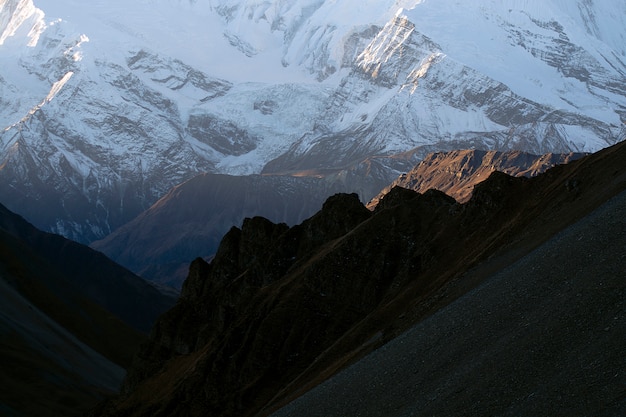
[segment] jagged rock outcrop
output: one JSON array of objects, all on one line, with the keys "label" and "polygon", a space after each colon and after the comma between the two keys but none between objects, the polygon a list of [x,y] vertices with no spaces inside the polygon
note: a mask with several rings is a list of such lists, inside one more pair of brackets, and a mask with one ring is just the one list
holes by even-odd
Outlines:
[{"label": "jagged rock outcrop", "polygon": [[[494,169],[514,175],[535,175],[557,164],[566,163],[582,156],[582,154],[549,154],[537,156],[521,152],[506,152],[466,150],[430,154],[418,165],[381,190],[380,181],[386,162],[377,157],[334,175],[328,175],[323,178],[283,176],[229,176],[217,174],[202,174],[174,188],[149,209],[102,240],[94,242],[91,246],[148,280],[171,286],[179,289],[187,274],[189,262],[199,256],[206,259],[215,254],[222,236],[234,225],[240,225],[245,217],[262,216],[278,223],[297,224],[317,211],[328,196],[337,192],[358,191],[363,202],[372,196],[372,190],[379,193],[367,206],[371,210],[392,187],[398,186],[422,193],[432,188],[446,192],[460,202],[467,201],[475,184],[486,179]],[[407,164],[414,158],[410,155],[406,155]]]},{"label": "jagged rock outcrop", "polygon": [[465,150],[433,153],[426,156],[415,168],[399,177],[384,189],[367,204],[368,208],[373,209],[379,202],[392,188],[397,186],[423,193],[429,189],[433,188],[444,192],[463,204],[470,199],[475,185],[485,180],[493,171],[499,171],[514,176],[534,176],[556,165],[568,163],[585,155],[580,153],[534,155],[518,151],[501,152],[497,151]]},{"label": "jagged rock outcrop", "polygon": [[[243,415],[242,404],[252,400],[253,394],[265,384],[271,386],[279,381],[286,382],[285,376],[291,364],[304,364],[313,359],[315,354],[343,331],[350,321],[344,323],[331,313],[341,305],[341,298],[330,296],[327,303],[323,301],[326,297],[318,288],[317,280],[320,266],[305,263],[319,247],[347,233],[371,215],[354,194],[334,196],[326,202],[322,211],[301,225],[290,228],[283,224],[274,224],[260,217],[245,220],[241,229],[234,228],[225,235],[219,250],[210,265],[199,259],[193,262],[179,302],[159,323],[153,331],[154,337],[164,341],[139,354],[141,365],[129,374],[124,390],[128,392],[136,388],[135,384],[160,369],[162,355],[174,356],[194,354],[211,346],[211,352],[196,365],[208,373],[220,375],[216,380],[202,380],[207,392],[192,408],[203,406],[206,411]],[[300,279],[294,282],[293,269],[307,275],[310,284],[301,285]],[[165,411],[158,406],[150,405],[151,412],[157,415]],[[337,283],[348,293],[356,289],[345,283]],[[234,385],[248,387],[236,392],[226,388]],[[295,320],[308,325],[294,328],[290,324]],[[189,395],[182,386],[177,395]],[[364,313],[351,312],[355,318]],[[255,352],[251,355],[247,354],[248,347]],[[230,365],[239,362],[236,370]],[[295,314],[285,315],[288,310]]]},{"label": "jagged rock outcrop", "polygon": [[476,187],[474,196],[463,206],[442,192],[433,190],[422,194],[396,187],[389,192],[373,212],[366,209],[355,195],[337,195],[328,200],[320,212],[294,228],[252,217],[226,235],[214,260],[209,264],[199,259],[194,261],[178,304],[158,321],[129,374],[122,396],[94,411],[94,415],[127,415],[131,416],[200,415],[239,416],[264,415],[395,336],[404,329],[433,313],[482,281],[478,273],[466,282],[461,278],[465,272],[497,254],[500,269],[626,186],[623,162],[626,142],[595,155],[556,167],[534,178],[518,178],[496,172]]}]

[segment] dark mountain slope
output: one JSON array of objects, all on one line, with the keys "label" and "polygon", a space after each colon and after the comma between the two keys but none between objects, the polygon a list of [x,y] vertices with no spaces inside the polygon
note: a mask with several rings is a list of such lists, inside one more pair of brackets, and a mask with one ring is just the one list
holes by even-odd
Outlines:
[{"label": "dark mountain slope", "polygon": [[0,414],[12,415],[73,416],[91,407],[106,395],[116,392],[136,350],[146,338],[145,334],[158,315],[174,303],[174,299],[163,295],[140,278],[111,261],[100,253],[61,237],[39,231],[20,217],[0,205],[0,332],[1,338],[0,395]]},{"label": "dark mountain slope", "polygon": [[[61,301],[40,288],[36,288],[47,307],[56,308],[54,316],[63,320],[78,336],[60,325],[11,285],[23,280],[23,276],[15,277],[3,270],[0,274],[0,387],[0,414],[4,416],[68,416],[77,415],[92,407],[105,396],[117,392],[125,372],[121,365],[127,366],[135,349],[143,338],[103,311],[99,311],[97,307],[84,305],[89,315],[87,319],[69,316],[77,313],[76,309],[65,307]],[[30,296],[34,287],[29,283]],[[89,327],[101,329],[95,331]]]},{"label": "dark mountain slope", "polygon": [[622,143],[567,165],[558,166],[532,179],[517,178],[496,172],[476,187],[471,200],[462,205],[437,190],[420,194],[400,188],[391,189],[372,213],[364,208],[355,195],[338,195],[328,200],[320,212],[298,226],[277,225],[259,217],[245,221],[241,230],[234,228],[225,236],[211,265],[199,259],[193,263],[178,304],[160,318],[126,379],[123,396],[99,409],[94,415],[164,416],[189,415],[247,416],[268,414],[395,337],[455,301],[497,271],[513,263],[558,232],[626,188],[626,143]]},{"label": "dark mountain slope", "polygon": [[626,349],[626,309],[626,258],[624,252],[626,241],[626,192],[622,192],[590,215],[573,225],[509,267],[490,277],[481,285],[346,370],[306,394],[271,416],[276,417],[402,416],[465,415],[536,416],[620,416],[626,413],[624,353]]},{"label": "dark mountain slope", "polygon": [[[113,262],[101,253],[57,235],[40,231],[20,217],[0,205],[0,229],[7,239],[17,239],[25,249],[21,251],[11,249],[13,245],[8,245],[7,252],[2,253],[8,259],[17,258],[23,260],[23,265],[32,267],[30,259],[39,259],[44,266],[33,272],[50,271],[40,275],[44,280],[49,275],[55,274],[64,278],[68,282],[58,283],[50,278],[46,284],[54,294],[61,295],[68,288],[72,288],[114,314],[129,325],[143,332],[147,332],[157,316],[175,303],[172,297],[164,294],[129,271]],[[23,255],[24,250],[30,251],[32,256]]]}]

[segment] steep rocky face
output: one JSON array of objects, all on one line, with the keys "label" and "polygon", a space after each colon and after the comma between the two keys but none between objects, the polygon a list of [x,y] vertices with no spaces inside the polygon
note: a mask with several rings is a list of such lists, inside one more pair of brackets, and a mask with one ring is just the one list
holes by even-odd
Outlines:
[{"label": "steep rocky face", "polygon": [[626,291],[624,245],[626,241],[626,192],[622,192],[506,268],[489,277],[478,286],[380,348],[274,413],[271,417],[341,417],[350,416],[385,417],[448,415],[514,415],[518,416],[557,415],[580,416],[597,415],[615,416],[623,414],[626,404],[623,392],[626,375],[622,365],[626,341],[622,334],[626,326],[623,304]]},{"label": "steep rocky face", "polygon": [[[166,314],[153,331],[153,337],[159,341],[140,353],[136,368],[129,375],[124,391],[133,393],[128,404],[122,399],[121,408],[133,408],[136,400],[146,403],[141,413],[156,415],[183,413],[199,414],[208,412],[220,415],[251,415],[253,409],[270,400],[278,386],[284,386],[348,329],[379,304],[390,286],[399,280],[395,276],[399,269],[414,272],[430,261],[431,255],[411,256],[416,242],[409,237],[441,212],[447,213],[456,203],[441,193],[416,200],[413,210],[428,213],[423,220],[416,223],[404,215],[401,222],[389,213],[384,222],[367,227],[358,234],[353,230],[373,216],[358,200],[357,196],[339,195],[328,200],[321,212],[302,224],[290,229],[258,217],[245,221],[241,229],[232,229],[224,238],[215,259],[209,264],[197,259],[193,264],[177,307]],[[192,360],[198,372],[192,379],[205,388],[205,393],[197,397],[186,383],[175,388],[174,398],[181,399],[191,395],[189,407],[160,403],[140,382],[162,370],[162,363],[168,358],[174,359],[164,371],[173,378]],[[413,259],[403,269],[397,261],[405,256]],[[387,228],[388,232],[379,238],[363,239],[364,235],[375,236],[383,232],[378,228]],[[241,390],[232,390],[232,386],[241,386]],[[397,239],[400,232],[406,238]]]},{"label": "steep rocky face", "polygon": [[539,174],[559,164],[565,164],[585,156],[579,153],[534,155],[518,151],[500,152],[494,151],[459,150],[455,151],[429,154],[412,170],[402,175],[385,188],[367,204],[367,208],[374,209],[386,193],[396,186],[422,193],[430,189],[437,189],[451,196],[461,203],[467,202],[471,197],[475,185],[485,180],[492,172],[497,171],[510,175],[531,177]]},{"label": "steep rocky face", "polygon": [[[323,178],[304,176],[231,176],[215,174],[203,174],[174,188],[148,210],[101,241],[94,242],[91,246],[148,280],[179,289],[187,275],[189,262],[199,256],[207,258],[215,254],[222,236],[233,226],[240,225],[245,217],[262,216],[276,223],[297,224],[317,211],[328,196],[338,192],[358,191],[362,201],[367,201],[372,195],[372,191],[380,193],[367,205],[371,210],[392,187],[397,186],[421,192],[434,188],[447,193],[461,202],[467,201],[475,184],[485,179],[492,171],[497,170],[514,175],[534,175],[560,163],[566,163],[583,155],[577,154],[535,156],[519,152],[454,151],[449,153],[430,154],[417,166],[380,191],[385,166],[392,163],[375,158],[334,174],[312,171]],[[415,157],[410,153],[393,162],[403,172]]]},{"label": "steep rocky face", "polygon": [[[340,333],[344,325],[336,322],[330,313],[339,306],[340,300],[330,296],[328,304],[323,302],[324,295],[315,291],[316,284],[312,282],[310,288],[292,284],[288,271],[308,258],[319,247],[348,232],[372,215],[359,201],[356,195],[340,195],[327,200],[321,212],[302,224],[290,229],[284,224],[276,225],[263,218],[258,217],[245,220],[241,230],[233,228],[224,238],[215,259],[209,265],[198,258],[192,265],[179,302],[152,332],[155,337],[168,339],[164,344],[150,346],[138,356],[138,362],[142,364],[129,374],[124,391],[135,389],[135,384],[160,369],[155,359],[194,353],[211,345],[215,349],[197,365],[209,373],[216,373],[221,376],[214,381],[202,379],[201,385],[207,384],[207,395],[192,401],[190,413],[216,412],[242,416],[242,404],[251,401],[257,390],[265,384],[273,385],[278,381],[285,383],[286,363],[303,364],[313,359],[308,350],[317,351]],[[181,409],[173,410],[158,404],[147,404],[150,413],[157,415],[188,411]],[[274,345],[280,340],[288,340],[279,355],[282,359],[278,362],[269,344]],[[287,324],[294,319],[303,320],[313,327],[291,328]],[[299,305],[302,310],[300,317],[282,315]],[[315,270],[305,265],[311,280],[318,279]],[[236,392],[226,388],[240,383],[243,390]],[[229,364],[240,361],[242,368],[234,371]],[[249,357],[246,346],[253,347],[256,353]],[[187,396],[186,388],[182,388],[176,395]],[[214,276],[216,280],[206,280],[207,274]],[[314,317],[322,317],[322,322],[315,322]],[[363,306],[345,306],[349,310]],[[188,307],[195,309],[190,317]],[[356,317],[363,313],[349,312]],[[271,395],[271,388],[263,397]],[[286,284],[284,291],[278,288]],[[329,333],[320,337],[322,331]]]}]

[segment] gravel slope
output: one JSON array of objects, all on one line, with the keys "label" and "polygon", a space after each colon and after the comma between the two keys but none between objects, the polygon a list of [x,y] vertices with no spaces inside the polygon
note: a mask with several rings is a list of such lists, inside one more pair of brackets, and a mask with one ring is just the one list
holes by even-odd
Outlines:
[{"label": "gravel slope", "polygon": [[483,284],[375,352],[274,414],[273,417],[350,416],[383,416],[387,417],[477,415],[523,416],[559,415],[577,416],[611,416],[626,415],[626,203],[626,192],[622,192],[589,215],[557,235],[516,263],[489,278]]}]

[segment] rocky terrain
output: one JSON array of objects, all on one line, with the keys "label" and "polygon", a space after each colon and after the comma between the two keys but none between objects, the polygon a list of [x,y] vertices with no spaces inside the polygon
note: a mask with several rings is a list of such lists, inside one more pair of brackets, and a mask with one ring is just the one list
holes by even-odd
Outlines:
[{"label": "rocky terrain", "polygon": [[470,199],[475,185],[485,180],[492,172],[497,171],[514,176],[521,176],[532,177],[556,165],[568,163],[585,155],[580,153],[534,155],[517,151],[502,152],[494,151],[466,150],[455,150],[457,151],[435,153],[427,155],[417,166],[394,181],[371,200],[367,203],[367,207],[373,209],[378,203],[392,188],[397,186],[422,193],[430,189],[437,189],[456,199],[459,203],[465,203]]},{"label": "rocky terrain", "polygon": [[[515,263],[488,278],[476,288],[357,363],[277,412],[271,417],[356,416],[423,416],[482,415],[517,416],[618,416],[626,413],[624,356],[626,323],[626,258],[623,251],[626,238],[626,192],[622,192],[585,218],[564,230]],[[477,271],[469,271],[462,279],[468,279]]]},{"label": "rocky terrain", "polygon": [[309,176],[231,176],[219,174],[202,174],[175,187],[146,211],[105,238],[90,245],[149,281],[155,282],[179,290],[188,272],[191,261],[200,256],[208,259],[216,253],[221,239],[230,228],[241,224],[245,217],[263,216],[277,223],[296,225],[319,210],[328,196],[346,189],[358,190],[369,197],[385,184],[371,174],[380,165],[375,161],[366,166],[323,177]]},{"label": "rocky terrain", "polygon": [[[437,392],[428,391],[428,410],[437,414],[452,391],[466,407],[465,394],[482,393],[480,385],[461,391],[474,376],[488,371],[489,360],[463,362],[487,351],[520,377],[503,383],[503,398],[556,398],[554,404],[591,409],[589,415],[619,409],[624,401],[612,384],[623,380],[608,373],[619,347],[607,321],[620,304],[614,293],[588,279],[594,271],[621,271],[614,257],[581,264],[581,246],[567,237],[559,241],[577,257],[570,265],[584,272],[545,268],[531,252],[623,191],[626,129],[626,11],[620,2],[542,0],[477,2],[402,0],[192,0],[0,0],[0,203],[0,264],[2,353],[0,414],[77,414],[112,392],[128,367],[121,393],[90,411],[95,416],[268,416],[410,329],[438,322],[449,354],[464,350],[449,333],[473,346],[448,368],[426,370],[424,375],[451,379]],[[576,275],[576,282],[552,281],[529,310],[507,297],[514,312],[531,315],[532,321],[500,315],[501,322],[478,316],[466,303],[477,298],[499,301],[501,280],[522,291],[518,273],[499,275],[514,265],[527,266],[537,262],[533,284],[553,270]],[[591,397],[585,404],[533,387],[540,375],[573,394],[578,376],[571,367],[549,368],[560,353],[583,368]],[[179,286],[187,273],[178,302],[97,252],[65,239],[90,244],[159,283]],[[587,319],[559,317],[559,302],[581,308]],[[507,340],[545,347],[546,357],[505,345]],[[621,245],[620,222],[608,216],[609,227],[606,240]],[[509,162],[519,162],[518,175],[556,166],[533,178],[505,175]],[[559,335],[559,322],[573,331],[550,346],[544,333]],[[511,414],[532,413],[530,401],[516,399]],[[603,362],[588,361],[588,353],[599,352],[604,341],[610,347]],[[478,323],[467,331],[454,321],[465,313]],[[367,208],[363,205],[396,178],[398,182]],[[596,245],[596,236],[581,228],[581,242]],[[490,393],[485,414],[503,407]],[[393,395],[388,402],[410,414],[415,404],[395,402]],[[523,358],[555,377],[520,365],[515,358]],[[503,156],[500,150],[553,155],[538,159],[520,153]],[[569,257],[545,248],[538,252],[561,260]],[[484,349],[471,338],[479,335],[492,342]],[[565,165],[558,164],[590,152],[598,152]],[[572,301],[580,288],[594,291]]]},{"label": "rocky terrain", "polygon": [[[604,285],[604,281],[588,281],[597,263],[580,263],[582,274],[562,280],[567,271],[557,261],[570,255],[551,249],[532,255],[533,250],[625,189],[626,142],[528,179],[495,172],[476,187],[470,200],[463,205],[438,190],[421,194],[397,187],[392,189],[371,212],[353,195],[339,194],[327,200],[321,211],[297,226],[278,225],[259,217],[246,219],[241,227],[229,230],[212,262],[194,261],[177,305],[160,318],[126,378],[121,395],[91,413],[97,416],[155,416],[188,415],[250,416],[270,414],[414,326],[430,326],[434,339],[449,340],[448,352],[465,351],[463,343],[473,332],[471,349],[454,364],[475,363],[471,351],[482,352],[479,334],[489,335],[487,352],[492,352],[498,369],[507,369],[523,383],[501,381],[506,397],[531,395],[538,374],[533,367],[553,360],[556,373],[562,361],[577,360],[582,369],[609,369],[622,351],[618,336],[623,325],[619,291],[623,291],[621,259],[603,258],[603,269],[607,274],[607,298],[593,292],[578,300],[582,288]],[[470,394],[475,391],[470,378],[495,363],[486,357],[477,362],[475,371],[454,367],[437,371],[443,394],[429,397],[428,411],[444,414],[448,396],[465,388],[468,396],[459,396],[458,406],[470,405],[477,410],[500,410],[497,396],[485,399],[485,408]],[[574,317],[562,323],[574,333],[551,342],[550,328],[559,324],[558,315],[546,323],[540,319],[556,309],[551,300],[601,312],[578,323]],[[624,404],[615,386],[609,390],[593,389],[584,400],[593,411],[616,410]],[[538,287],[522,297],[538,296],[528,308],[518,296],[510,312],[501,305],[508,299],[500,297],[501,282],[510,279],[513,293],[536,281]],[[568,392],[576,393],[571,366],[552,376]],[[603,372],[586,377],[601,384],[623,382],[624,374]],[[618,216],[612,214],[609,241],[623,246],[623,235]],[[555,266],[544,263],[525,271],[518,268],[530,265],[527,256],[555,255]],[[531,400],[515,402],[514,414],[533,412]],[[511,270],[518,274],[536,273],[529,282],[505,278]],[[575,408],[579,401],[562,395],[555,403]],[[475,322],[437,320],[437,316],[465,318],[464,310]],[[390,395],[388,405],[392,410],[416,404],[398,402]],[[469,309],[468,302],[484,300],[485,310]],[[601,351],[606,346],[605,359],[598,363],[589,353]],[[547,400],[556,392],[541,389],[534,394]],[[401,378],[394,383],[396,393],[408,389]],[[575,252],[582,249],[569,238],[562,241]],[[512,330],[507,323],[524,323],[524,329]],[[617,327],[599,330],[610,318]],[[550,349],[531,351],[533,343]],[[581,341],[568,351],[568,340]],[[559,248],[557,243],[548,243],[548,248]],[[516,310],[529,317],[515,317]],[[442,339],[457,333],[460,338]],[[522,354],[529,361],[517,361]]]}]

